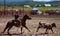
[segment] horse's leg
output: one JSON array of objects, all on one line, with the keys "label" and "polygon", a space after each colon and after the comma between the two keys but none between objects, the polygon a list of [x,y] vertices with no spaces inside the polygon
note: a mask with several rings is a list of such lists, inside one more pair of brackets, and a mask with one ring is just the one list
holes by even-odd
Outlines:
[{"label": "horse's leg", "polygon": [[24,27],[30,32],[30,30],[25,26],[27,25],[23,26]]},{"label": "horse's leg", "polygon": [[38,32],[38,31],[40,27],[38,27],[36,32]]},{"label": "horse's leg", "polygon": [[7,33],[8,32],[9,35],[9,31],[12,27],[11,25],[8,29]]},{"label": "horse's leg", "polygon": [[51,29],[52,33],[54,33],[52,27]]},{"label": "horse's leg", "polygon": [[48,30],[47,28],[45,33],[47,34],[48,33],[47,30]]},{"label": "horse's leg", "polygon": [[21,35],[22,33],[23,27],[21,27]]},{"label": "horse's leg", "polygon": [[2,33],[4,33],[6,30],[7,29],[9,28],[9,25],[8,22]]},{"label": "horse's leg", "polygon": [[10,27],[6,26],[3,31],[2,33],[4,33],[5,32],[7,28],[8,28]]}]

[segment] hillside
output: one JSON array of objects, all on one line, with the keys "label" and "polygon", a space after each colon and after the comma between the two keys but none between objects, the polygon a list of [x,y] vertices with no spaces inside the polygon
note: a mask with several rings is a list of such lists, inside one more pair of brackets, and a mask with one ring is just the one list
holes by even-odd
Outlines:
[{"label": "hillside", "polygon": [[[28,1],[24,1],[20,2],[9,2],[5,4],[10,6],[11,5],[12,6],[17,5],[15,6],[26,5],[37,4],[42,5],[46,4],[50,4],[56,6],[60,6],[60,1],[56,1],[44,2],[43,1],[39,2],[35,1],[36,2]],[[1,2],[0,5],[3,5]]]}]

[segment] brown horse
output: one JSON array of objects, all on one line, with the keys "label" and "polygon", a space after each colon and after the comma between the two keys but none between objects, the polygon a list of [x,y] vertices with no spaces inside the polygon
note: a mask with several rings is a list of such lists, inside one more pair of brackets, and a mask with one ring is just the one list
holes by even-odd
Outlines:
[{"label": "brown horse", "polygon": [[50,30],[54,33],[52,28],[57,26],[55,25],[57,24],[53,23],[50,25],[51,24],[47,25],[44,23],[39,22],[39,25],[36,32],[38,32],[39,28],[45,28],[46,30],[45,34],[46,33],[48,33],[47,30]]},{"label": "brown horse", "polygon": [[[9,34],[9,31],[13,26],[16,26],[16,27],[21,27],[21,33],[22,33],[22,30],[24,26],[28,30],[31,31],[26,27],[26,21],[28,18],[29,20],[32,19],[28,15],[24,15],[22,19],[19,19],[19,20],[12,20],[7,22],[7,24],[4,30],[2,33],[4,33],[7,30],[8,33]],[[8,30],[7,29],[8,29]]]}]

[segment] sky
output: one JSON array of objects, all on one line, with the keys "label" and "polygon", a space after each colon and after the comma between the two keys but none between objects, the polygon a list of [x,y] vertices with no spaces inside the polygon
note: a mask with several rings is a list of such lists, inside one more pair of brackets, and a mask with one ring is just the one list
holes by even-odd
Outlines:
[{"label": "sky", "polygon": [[33,0],[36,1],[60,1],[60,0]]},{"label": "sky", "polygon": [[[26,0],[5,0],[6,2],[20,2],[20,1],[26,1]],[[33,1],[47,1],[48,2],[48,1],[60,1],[60,0],[33,0]],[[4,0],[0,0],[0,2],[4,2]],[[27,1],[28,1],[28,0]]]},{"label": "sky", "polygon": [[32,0],[35,1],[52,1],[50,0]]},{"label": "sky", "polygon": [[[15,2],[22,1],[26,1],[24,0],[5,0],[6,2]],[[0,1],[0,2],[4,2],[4,0],[1,0]]]}]

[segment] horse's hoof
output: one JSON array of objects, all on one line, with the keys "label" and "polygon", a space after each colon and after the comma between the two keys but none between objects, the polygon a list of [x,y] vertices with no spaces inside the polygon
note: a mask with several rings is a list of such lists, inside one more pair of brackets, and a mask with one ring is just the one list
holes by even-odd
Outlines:
[{"label": "horse's hoof", "polygon": [[44,33],[47,34],[49,33]]},{"label": "horse's hoof", "polygon": [[30,29],[29,32],[31,32]]},{"label": "horse's hoof", "polygon": [[55,33],[53,32],[52,32],[53,34]]},{"label": "horse's hoof", "polygon": [[21,34],[23,34],[22,32]]},{"label": "horse's hoof", "polygon": [[21,34],[25,33],[23,32],[19,33]]},{"label": "horse's hoof", "polygon": [[5,32],[0,32],[3,33]]},{"label": "horse's hoof", "polygon": [[10,35],[10,33],[6,33],[9,35]]},{"label": "horse's hoof", "polygon": [[38,32],[37,30],[36,32]]},{"label": "horse's hoof", "polygon": [[30,30],[29,32],[31,32]]}]

